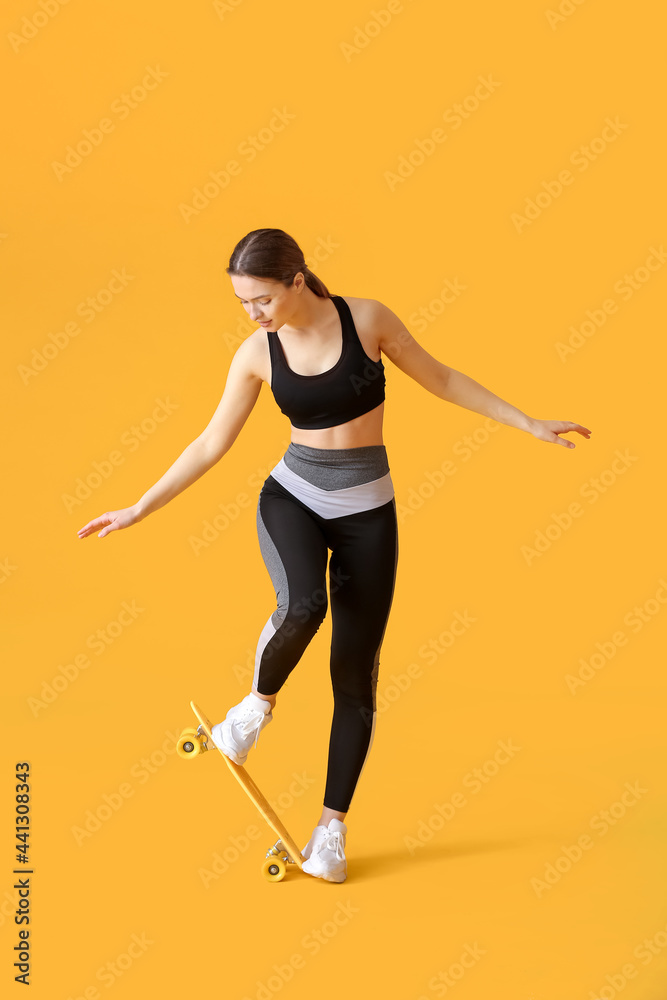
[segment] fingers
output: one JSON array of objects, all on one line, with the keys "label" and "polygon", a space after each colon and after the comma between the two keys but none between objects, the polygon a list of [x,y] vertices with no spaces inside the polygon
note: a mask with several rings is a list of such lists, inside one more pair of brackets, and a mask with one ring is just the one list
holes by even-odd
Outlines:
[{"label": "fingers", "polygon": [[589,429],[577,423],[564,421],[560,423],[560,430],[556,433],[570,432],[575,431],[587,437],[592,433]]},{"label": "fingers", "polygon": [[101,532],[98,533],[98,537],[101,538],[106,537],[111,531],[116,530],[118,526],[116,517],[109,516],[106,521],[106,525]]},{"label": "fingers", "polygon": [[566,438],[561,438],[559,435],[570,431],[571,427],[566,427],[562,430],[556,431],[554,436],[555,442],[565,447],[570,448],[574,448],[575,444]]},{"label": "fingers", "polygon": [[[77,531],[77,533],[81,539],[91,534],[99,527],[110,524],[112,522],[112,518],[108,512],[90,521]],[[97,537],[103,537],[102,533]]]},{"label": "fingers", "polygon": [[[576,432],[589,439],[592,431],[580,424],[572,422],[561,422],[560,429],[555,432],[558,435],[563,433]],[[574,443],[568,440],[557,437],[559,443],[569,448],[573,448],[575,447]]]},{"label": "fingers", "polygon": [[89,522],[81,528],[77,532],[80,537],[85,537],[90,534],[94,530],[97,523],[99,519],[94,520]]},{"label": "fingers", "polygon": [[569,429],[561,424],[556,424],[561,429],[550,429],[541,439],[547,442],[560,445],[567,448],[573,448],[575,447],[574,443],[565,438],[561,438],[559,434],[567,433]]},{"label": "fingers", "polygon": [[542,421],[546,424],[551,427],[550,428],[558,433],[574,431],[585,434],[589,434],[592,433],[590,429],[578,423],[569,421]]},{"label": "fingers", "polygon": [[589,439],[592,431],[580,424],[569,421],[562,421],[560,422],[552,422],[550,428],[553,434],[552,443],[558,443],[567,448],[574,448],[575,444],[567,439],[559,437],[559,435],[572,432],[576,432]]},{"label": "fingers", "polygon": [[570,430],[576,431],[586,437],[590,437],[591,430],[579,424],[570,423]]}]

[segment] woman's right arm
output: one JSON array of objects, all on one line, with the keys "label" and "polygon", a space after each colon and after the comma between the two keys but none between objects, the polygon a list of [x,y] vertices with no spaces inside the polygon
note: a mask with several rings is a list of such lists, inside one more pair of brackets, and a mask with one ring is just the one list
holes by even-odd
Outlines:
[{"label": "woman's right arm", "polygon": [[149,514],[163,506],[193,483],[221,459],[233,444],[257,401],[261,387],[259,350],[262,343],[251,335],[237,350],[231,363],[222,397],[209,423],[198,437],[190,443],[167,471],[133,506],[115,511],[107,511],[78,530],[78,536],[82,539],[102,527],[98,537],[103,538],[112,531],[129,526],[142,520]]}]

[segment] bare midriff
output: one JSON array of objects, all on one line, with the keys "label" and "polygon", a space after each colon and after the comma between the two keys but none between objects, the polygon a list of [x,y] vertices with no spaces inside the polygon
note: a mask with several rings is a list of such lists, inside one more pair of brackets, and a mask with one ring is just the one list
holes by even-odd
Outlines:
[{"label": "bare midriff", "polygon": [[291,438],[292,442],[315,448],[330,449],[343,449],[383,444],[382,430],[384,402],[369,412],[342,424],[327,428],[315,429],[307,429],[291,427]]}]

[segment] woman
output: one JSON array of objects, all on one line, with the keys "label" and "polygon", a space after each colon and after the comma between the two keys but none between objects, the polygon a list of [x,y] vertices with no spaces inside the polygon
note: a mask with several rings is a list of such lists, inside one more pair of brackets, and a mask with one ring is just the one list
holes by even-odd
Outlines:
[{"label": "woman", "polygon": [[326,574],[329,551],[329,594],[332,615],[331,676],[334,700],[323,811],[303,854],[307,873],[338,883],[346,879],[346,815],[374,739],[379,655],[393,595],[398,550],[395,498],[382,432],[385,389],[383,354],[427,390],[441,398],[527,432],[541,440],[573,448],[575,444],[559,436],[573,430],[588,438],[591,432],[577,423],[532,419],[467,376],[440,363],[417,343],[394,313],[377,300],[334,296],[307,266],[298,244],[281,229],[258,229],[247,234],[234,249],[227,269],[234,291],[252,320],[260,325],[235,352],[220,403],[207,426],[164,475],[134,506],[100,515],[77,532],[82,539],[101,527],[98,538],[138,522],[190,486],[228,452],[256,403],[263,381],[269,385],[282,412],[291,419],[291,443],[264,483],[258,501],[257,526],[262,554],[276,592],[277,604],[258,638],[252,689],[212,730],[216,746],[241,765],[264,727],[272,721],[277,694],[323,621],[327,610]]}]

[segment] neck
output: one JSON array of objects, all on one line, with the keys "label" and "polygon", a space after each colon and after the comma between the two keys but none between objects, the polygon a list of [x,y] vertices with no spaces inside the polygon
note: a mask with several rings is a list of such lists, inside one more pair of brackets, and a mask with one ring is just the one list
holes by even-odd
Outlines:
[{"label": "neck", "polygon": [[299,298],[299,303],[294,312],[283,326],[290,332],[305,334],[321,329],[322,323],[326,316],[331,314],[329,300],[316,295],[311,289],[305,289],[303,294]]}]

